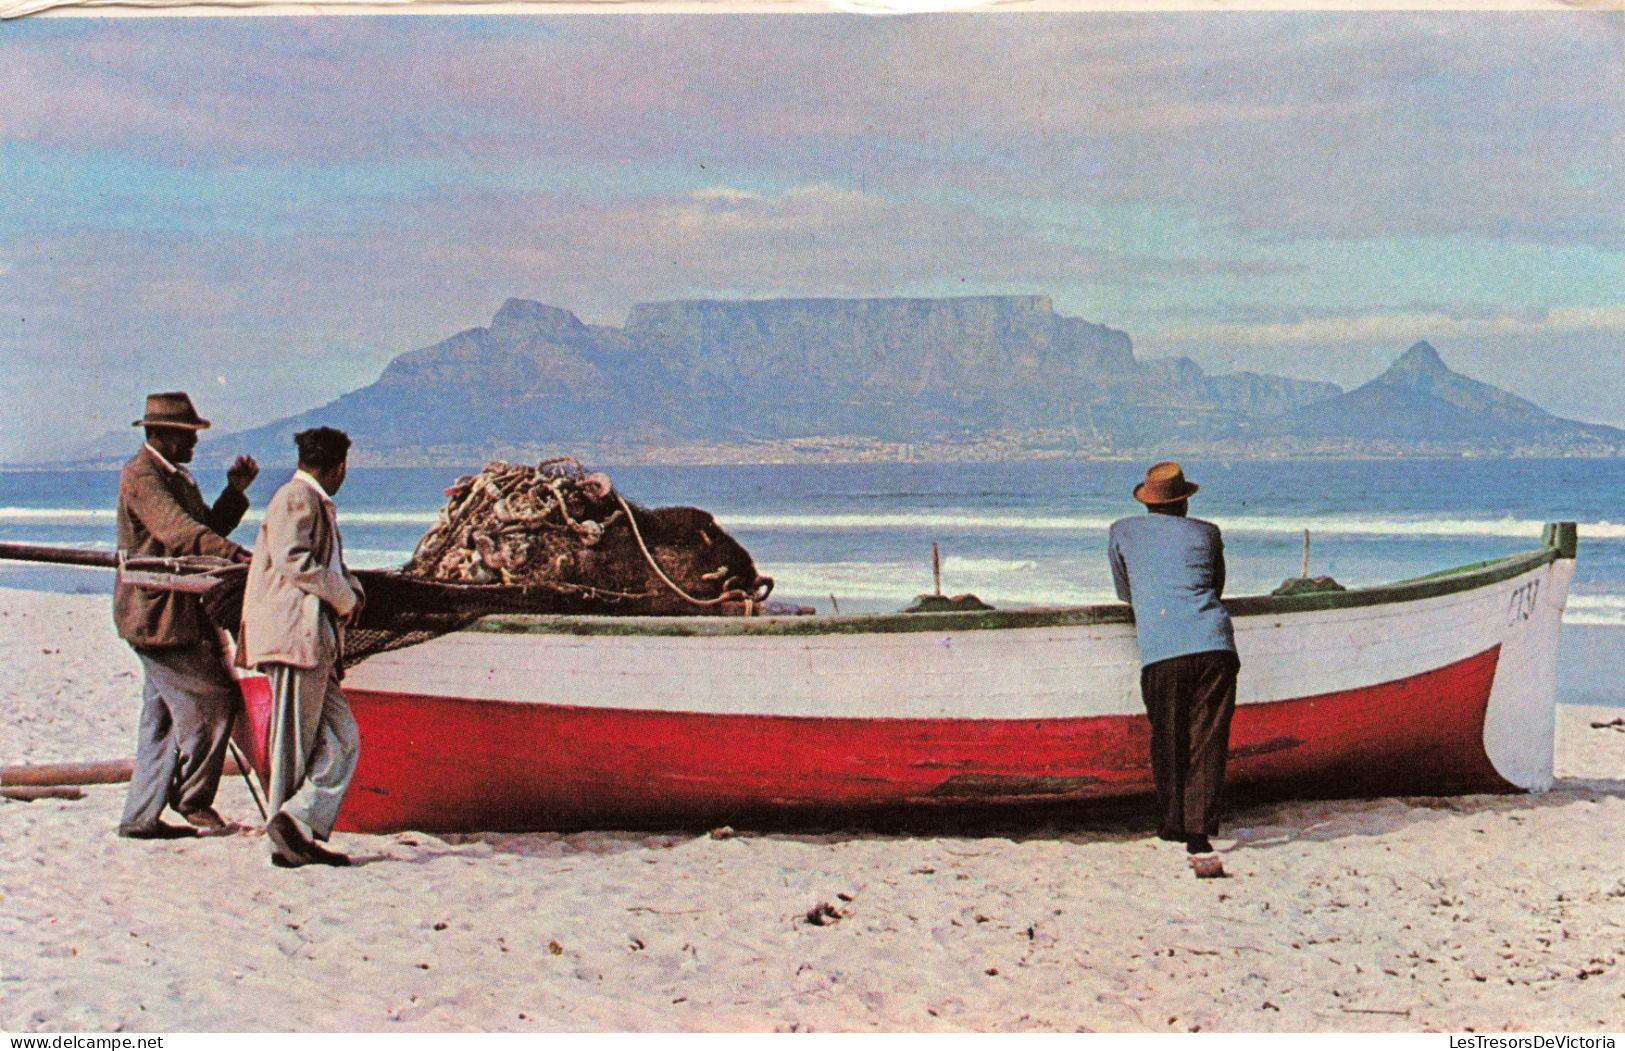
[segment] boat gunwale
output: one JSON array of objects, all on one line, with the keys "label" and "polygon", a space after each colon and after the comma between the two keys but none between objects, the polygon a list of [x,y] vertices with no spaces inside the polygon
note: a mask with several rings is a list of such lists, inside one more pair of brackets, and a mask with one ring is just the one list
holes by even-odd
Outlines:
[{"label": "boat gunwale", "polygon": [[[1017,607],[990,610],[918,613],[889,612],[820,616],[721,617],[707,616],[602,616],[551,614],[492,614],[460,629],[460,633],[656,637],[803,636],[997,630],[1131,624],[1134,616],[1126,603],[1088,605]],[[1240,596],[1223,601],[1233,618],[1264,617],[1406,603],[1471,591],[1527,573],[1570,555],[1557,544],[1394,583],[1342,590],[1279,596]]]}]

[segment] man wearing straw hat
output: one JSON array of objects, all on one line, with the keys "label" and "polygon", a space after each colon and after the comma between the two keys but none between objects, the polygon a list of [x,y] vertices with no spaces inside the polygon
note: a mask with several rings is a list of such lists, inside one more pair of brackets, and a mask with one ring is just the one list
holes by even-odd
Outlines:
[{"label": "man wearing straw hat", "polygon": [[[213,808],[233,719],[241,698],[220,646],[217,630],[208,622],[197,595],[143,588],[120,582],[114,588],[114,616],[118,633],[133,647],[142,665],[145,679],[133,772],[118,834],[133,839],[169,839],[236,832]],[[210,427],[184,391],[149,394],[144,416],[131,425],[145,427],[146,442],[121,472],[116,516],[118,549],[126,557],[172,557],[206,555],[246,562],[249,552],[226,537],[241,521],[248,507],[246,492],[259,470],[252,457],[239,456],[227,471],[227,484],[211,508],[184,465],[191,460],[200,430]],[[167,804],[188,822],[183,826],[164,824],[159,817]]]},{"label": "man wearing straw hat", "polygon": [[1132,495],[1147,507],[1147,514],[1120,519],[1110,527],[1108,556],[1118,597],[1133,605],[1141,660],[1141,693],[1151,726],[1151,760],[1160,813],[1159,838],[1185,842],[1191,867],[1199,878],[1223,877],[1223,866],[1208,838],[1217,834],[1225,763],[1239,667],[1230,617],[1220,601],[1226,577],[1220,529],[1211,523],[1187,517],[1188,500],[1200,487],[1187,481],[1178,462],[1166,461],[1152,465]]}]

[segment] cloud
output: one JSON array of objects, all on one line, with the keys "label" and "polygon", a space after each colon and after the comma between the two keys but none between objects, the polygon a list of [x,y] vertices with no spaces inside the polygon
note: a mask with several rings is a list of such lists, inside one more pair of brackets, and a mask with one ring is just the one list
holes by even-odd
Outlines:
[{"label": "cloud", "polygon": [[[440,19],[125,20],[65,36],[27,25],[8,42],[8,130],[21,141],[67,149],[108,148],[191,165],[378,162],[412,165],[458,163],[468,175],[516,163],[609,171],[650,164],[796,183],[813,180],[928,193],[941,186],[1050,195],[1095,205],[1157,199],[1250,236],[1343,238],[1425,232],[1621,245],[1625,172],[1617,162],[1625,110],[1620,19],[1579,13],[1402,15],[1373,13],[963,16],[880,20],[821,15],[591,18],[464,22]],[[540,24],[549,32],[505,35],[490,28]]]},{"label": "cloud", "polygon": [[1422,339],[1469,341],[1494,337],[1533,337],[1552,338],[1575,334],[1608,334],[1625,337],[1625,306],[1581,306],[1553,308],[1535,311],[1466,314],[1435,311],[1385,312],[1313,317],[1287,321],[1227,323],[1213,322],[1171,326],[1155,332],[1156,338],[1170,343],[1204,342],[1235,346],[1260,346],[1385,343]]},{"label": "cloud", "polygon": [[[1567,12],[1513,14],[967,15],[876,20],[838,16],[34,20],[10,25],[0,40],[0,111],[9,193],[0,206],[0,361],[18,381],[0,396],[0,459],[40,414],[127,423],[127,391],[54,393],[66,368],[118,366],[132,385],[211,385],[215,418],[235,426],[308,406],[368,381],[388,357],[485,321],[505,296],[523,294],[617,325],[632,302],[697,296],[866,295],[1051,292],[1065,311],[1129,328],[1142,348],[1340,380],[1422,336],[1543,352],[1565,337],[1590,355],[1618,354],[1618,313],[1584,306],[1625,244],[1625,69],[1618,15]],[[1545,315],[1513,307],[1549,299]],[[1470,309],[1447,301],[1501,298]]]}]

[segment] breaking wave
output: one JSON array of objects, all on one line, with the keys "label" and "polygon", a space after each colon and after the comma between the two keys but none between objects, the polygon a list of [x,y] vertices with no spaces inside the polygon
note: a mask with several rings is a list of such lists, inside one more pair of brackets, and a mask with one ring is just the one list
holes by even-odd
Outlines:
[{"label": "breaking wave", "polygon": [[1569,595],[1563,623],[1586,626],[1625,626],[1625,595],[1612,594],[1606,595],[1582,595]]},{"label": "breaking wave", "polygon": [[[775,598],[811,600],[824,606],[832,593],[842,605],[855,601],[886,604],[897,608],[934,589],[930,566],[922,562],[857,562],[833,561],[812,563],[775,563],[765,567],[776,578]],[[1045,571],[1032,561],[949,557],[943,561],[943,591],[949,594],[974,593],[990,603],[1010,605],[1062,605],[1116,602],[1113,591]]]},{"label": "breaking wave", "polygon": [[411,557],[412,552],[408,550],[370,548],[351,548],[347,546],[344,555],[345,562],[352,568],[379,569],[397,569],[404,565]]},{"label": "breaking wave", "polygon": [[[75,509],[16,507],[0,507],[0,522],[34,522],[64,525],[113,523],[116,511],[112,508]],[[340,512],[342,524],[392,525],[420,525],[426,528],[437,520],[438,512],[348,511],[341,508]],[[243,522],[258,522],[263,516],[263,509],[251,509],[244,517]]]},{"label": "breaking wave", "polygon": [[[1055,512],[1034,513],[942,510],[849,513],[779,513],[714,511],[724,528],[772,531],[821,531],[825,532],[903,530],[1097,533],[1106,531],[1120,515]],[[1211,515],[1226,532],[1266,535],[1294,535],[1307,528],[1311,534],[1409,538],[1500,538],[1538,541],[1545,521],[1519,518],[1449,518],[1347,514],[1279,515]],[[17,507],[0,507],[0,523],[35,523],[55,525],[110,525],[116,516],[112,508],[74,509]],[[340,510],[342,524],[354,526],[407,526],[426,529],[437,520],[438,511]],[[1625,522],[1598,521],[1578,524],[1582,541],[1625,541]],[[263,510],[251,509],[243,522],[258,523]]]},{"label": "breaking wave", "polygon": [[1028,559],[1014,559],[980,558],[950,555],[942,560],[942,566],[945,572],[960,572],[971,574],[1024,572],[1036,569],[1038,565],[1036,561]]},{"label": "breaking wave", "polygon": [[14,507],[0,507],[0,522],[34,522],[65,525],[113,523],[116,513],[112,508],[100,509],[61,509]]},{"label": "breaking wave", "polygon": [[[1104,532],[1119,515],[997,512],[943,511],[811,514],[716,513],[724,527],[747,529],[821,531],[909,529]],[[1412,518],[1342,514],[1293,517],[1280,516],[1212,515],[1212,520],[1231,533],[1292,535],[1308,528],[1312,534],[1413,538],[1434,537],[1510,538],[1537,541],[1546,522],[1532,519]],[[1579,524],[1581,540],[1625,540],[1625,523],[1600,521]]]}]

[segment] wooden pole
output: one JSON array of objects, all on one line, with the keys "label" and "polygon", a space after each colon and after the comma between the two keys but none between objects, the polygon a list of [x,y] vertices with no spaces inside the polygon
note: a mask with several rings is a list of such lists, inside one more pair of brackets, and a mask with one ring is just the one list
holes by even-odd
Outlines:
[{"label": "wooden pole", "polygon": [[22,801],[32,801],[40,799],[55,798],[74,800],[84,798],[85,793],[81,788],[69,786],[39,786],[35,787],[0,788],[0,798]]},{"label": "wooden pole", "polygon": [[1309,560],[1310,538],[1309,530],[1305,529],[1303,532],[1302,559],[1300,579],[1308,579],[1309,573]]},{"label": "wooden pole", "polygon": [[31,544],[0,543],[0,559],[102,568],[120,570],[119,582],[147,589],[205,594],[218,583],[222,572],[245,572],[246,566],[206,556],[188,556],[181,558],[142,557],[127,560],[122,569],[115,553]]},{"label": "wooden pole", "polygon": [[937,542],[932,542],[932,565],[934,584],[934,594],[938,596],[942,596],[941,581],[941,571],[939,549]]},{"label": "wooden pole", "polygon": [[52,546],[11,543],[0,543],[0,559],[113,568],[117,568],[117,557],[114,553]]},{"label": "wooden pole", "polygon": [[134,761],[128,759],[118,760],[19,765],[0,767],[0,786],[44,786],[97,784],[127,782],[131,776]]},{"label": "wooden pole", "polygon": [[236,767],[237,771],[241,774],[253,800],[262,817],[262,821],[267,821],[269,817],[265,800],[262,799],[259,787],[256,783],[254,777],[249,771],[249,764],[234,740],[228,738],[228,742],[230,764]]},{"label": "wooden pole", "polygon": [[[0,767],[0,787],[27,786],[31,787],[120,783],[130,781],[134,761],[127,759],[118,760],[19,765]],[[226,773],[241,772],[239,765],[232,756],[228,755],[224,769]]]}]

